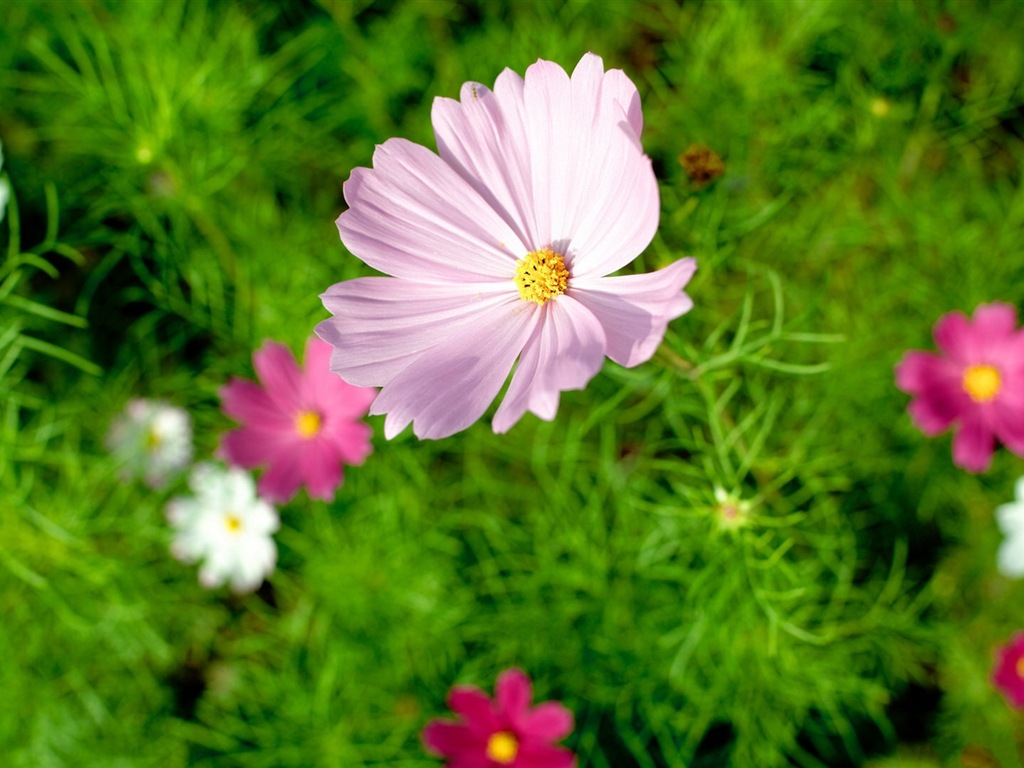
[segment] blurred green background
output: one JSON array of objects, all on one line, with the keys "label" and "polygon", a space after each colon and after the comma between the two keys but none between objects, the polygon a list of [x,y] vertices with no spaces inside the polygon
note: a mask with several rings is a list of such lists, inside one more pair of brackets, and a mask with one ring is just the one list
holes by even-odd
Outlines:
[{"label": "blurred green background", "polygon": [[[1024,309],[1024,4],[1017,2],[668,2],[475,2],[451,0],[392,2],[15,2],[0,3],[0,140],[13,196],[0,229],[0,687],[0,762],[6,766],[433,766],[417,735],[456,681],[490,689],[497,671],[518,664],[534,678],[537,699],[560,698],[578,718],[568,742],[585,768],[1022,765],[1024,722],[988,683],[994,650],[1024,624],[1024,587],[996,573],[994,506],[1010,500],[1024,461],[1002,451],[989,474],[971,477],[952,466],[948,436],[929,441],[911,426],[891,368],[907,348],[931,348],[930,328],[941,313],[999,299]],[[183,485],[159,494],[119,479],[102,437],[130,396],[161,398],[188,408],[196,423],[197,459],[209,458],[230,421],[219,412],[216,391],[232,375],[252,377],[251,352],[267,337],[300,348],[324,313],[317,296],[332,283],[368,272],[337,240],[342,182],[389,136],[431,145],[430,101],[546,57],[569,69],[589,50],[634,79],[644,103],[644,143],[661,182],[662,228],[634,269],[648,271],[687,254],[698,258],[693,312],[674,322],[655,361],[628,372],[610,363],[585,391],[565,394],[555,423],[528,416],[507,436],[491,435],[487,421],[442,442],[384,441],[376,418],[375,452],[328,504],[300,498],[281,508],[278,570],[256,595],[201,590],[194,570],[170,558],[163,506]],[[714,496],[716,486],[753,502],[751,518],[737,531],[723,529]],[[725,163],[721,177],[702,180],[688,149],[711,148]]]}]

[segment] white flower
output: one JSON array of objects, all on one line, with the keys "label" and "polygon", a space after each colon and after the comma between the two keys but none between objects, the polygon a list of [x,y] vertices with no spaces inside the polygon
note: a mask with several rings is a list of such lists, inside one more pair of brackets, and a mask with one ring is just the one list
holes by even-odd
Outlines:
[{"label": "white flower", "polygon": [[238,468],[226,468],[210,463],[203,463],[194,468],[188,482],[195,496],[174,498],[167,506],[167,518],[176,532],[171,548],[172,554],[180,560],[190,563],[202,561],[199,573],[200,584],[208,588],[216,588],[228,581],[235,592],[254,591],[273,570],[276,560],[276,548],[272,535],[279,527],[278,515],[273,507],[257,495],[255,484],[250,474]]},{"label": "white flower", "polygon": [[750,501],[741,499],[737,492],[727,493],[723,488],[716,486],[714,492],[716,503],[714,509],[719,527],[726,530],[735,530],[744,526],[749,522],[752,505]]},{"label": "white flower", "polygon": [[998,524],[1004,535],[1005,539],[998,552],[998,568],[1001,573],[1010,578],[1019,578],[1024,575],[1024,476],[1017,480],[1015,489],[1016,501],[1001,505],[995,511]]},{"label": "white flower", "polygon": [[107,436],[107,447],[122,465],[122,477],[141,477],[148,486],[155,489],[163,488],[190,465],[193,454],[191,419],[185,410],[159,401],[132,399],[113,424]]}]

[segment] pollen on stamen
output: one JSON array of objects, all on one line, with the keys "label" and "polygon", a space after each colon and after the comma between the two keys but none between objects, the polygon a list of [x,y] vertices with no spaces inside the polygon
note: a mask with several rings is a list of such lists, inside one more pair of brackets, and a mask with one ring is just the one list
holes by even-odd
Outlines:
[{"label": "pollen on stamen", "polygon": [[976,365],[968,367],[963,376],[963,388],[975,402],[989,402],[997,396],[1002,387],[1002,380],[998,369],[990,365]]},{"label": "pollen on stamen", "polygon": [[564,262],[564,257],[547,247],[531,252],[518,261],[514,280],[522,299],[542,305],[552,298],[565,293],[568,286],[569,272]]},{"label": "pollen on stamen", "polygon": [[500,731],[491,735],[488,741],[486,752],[487,757],[492,760],[501,764],[509,764],[514,760],[518,752],[518,741],[514,734],[504,731]]},{"label": "pollen on stamen", "polygon": [[316,411],[302,411],[295,419],[295,427],[300,436],[306,439],[314,437],[319,433],[321,426],[321,417]]},{"label": "pollen on stamen", "polygon": [[225,518],[225,526],[229,532],[235,534],[240,532],[242,528],[242,521],[238,516],[230,512]]}]

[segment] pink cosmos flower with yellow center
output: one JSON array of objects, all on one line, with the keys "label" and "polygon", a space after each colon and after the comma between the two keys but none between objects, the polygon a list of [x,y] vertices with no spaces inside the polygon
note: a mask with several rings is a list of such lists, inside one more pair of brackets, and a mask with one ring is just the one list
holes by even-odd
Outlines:
[{"label": "pink cosmos flower with yellow center", "polygon": [[934,328],[934,339],[942,355],[919,351],[908,351],[896,368],[897,387],[914,396],[908,410],[915,424],[928,436],[938,435],[952,426],[956,432],[953,441],[953,463],[972,472],[983,472],[989,467],[997,438],[1013,453],[1024,457],[1024,330],[1018,328],[1015,308],[1002,302],[978,306],[971,320],[959,312],[950,312],[940,319]]},{"label": "pink cosmos flower with yellow center", "polygon": [[1024,709],[1024,632],[1018,632],[1012,637],[1011,641],[998,652],[996,665],[993,671],[992,681],[995,686],[1004,696],[1010,705],[1017,709]]},{"label": "pink cosmos flower with yellow center", "polygon": [[451,768],[571,768],[576,765],[576,758],[570,750],[552,744],[570,733],[573,728],[573,715],[558,702],[545,702],[531,708],[532,690],[530,680],[520,669],[510,669],[498,676],[493,702],[484,692],[473,686],[456,686],[449,694],[448,705],[460,717],[459,721],[433,720],[423,731],[423,741],[428,750],[444,758]]},{"label": "pink cosmos flower with yellow center", "polygon": [[361,464],[371,451],[371,428],[361,421],[375,395],[375,390],[351,385],[330,370],[331,347],[312,336],[305,347],[305,370],[300,368],[290,350],[282,344],[267,342],[253,356],[255,370],[263,386],[236,377],[219,391],[224,413],[244,425],[223,436],[218,455],[231,464],[245,468],[269,467],[259,480],[259,493],[268,500],[280,503],[288,502],[304,484],[311,497],[330,501],[343,480],[342,466]]},{"label": "pink cosmos flower with yellow center", "polygon": [[463,85],[460,100],[436,98],[431,115],[439,153],[405,140],[393,138],[375,149],[372,169],[356,168],[343,188],[349,208],[337,221],[343,244],[363,262],[389,276],[363,278],[335,284],[321,298],[333,317],[317,326],[316,333],[335,348],[330,367],[355,385],[382,387],[370,413],[387,415],[384,434],[391,439],[411,422],[418,438],[442,438],[466,428],[480,418],[516,367],[493,421],[494,432],[506,432],[529,410],[544,420],[554,419],[562,390],[582,389],[600,369],[606,356],[628,368],[649,360],[662,340],[668,323],[693,306],[683,289],[697,268],[694,259],[683,259],[653,273],[608,277],[634,260],[653,239],[660,213],[657,181],[640,142],[642,118],[637,87],[619,70],[605,71],[600,57],[587,53],[570,76],[560,66],[542,59],[528,68],[524,77],[505,69],[492,90],[476,82]]}]

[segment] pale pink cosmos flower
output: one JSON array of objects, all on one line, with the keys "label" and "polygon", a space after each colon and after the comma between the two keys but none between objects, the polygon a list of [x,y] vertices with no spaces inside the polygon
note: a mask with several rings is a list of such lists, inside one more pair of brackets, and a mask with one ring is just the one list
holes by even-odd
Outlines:
[{"label": "pale pink cosmos flower", "polygon": [[545,420],[554,419],[562,390],[582,389],[601,367],[606,356],[627,368],[650,359],[670,322],[690,309],[693,303],[682,290],[697,268],[694,259],[683,259],[653,273],[607,277],[633,261],[651,242],[659,220],[659,192],[653,170],[640,142],[642,119],[637,89],[621,70],[605,71],[600,57],[587,53],[570,76],[557,64],[541,60],[529,67],[524,78],[506,68],[492,90],[476,82],[463,85],[460,100],[436,98],[432,118],[439,154],[403,139],[391,139],[375,149],[372,169],[356,168],[343,188],[349,208],[337,221],[342,241],[354,255],[389,277],[368,277],[335,284],[321,298],[333,317],[317,326],[316,333],[335,347],[330,366],[352,384],[383,387],[370,412],[387,415],[384,435],[391,439],[411,422],[418,438],[442,438],[464,429],[481,417],[516,367],[493,421],[494,432],[507,432],[528,410]]},{"label": "pale pink cosmos flower", "polygon": [[306,344],[304,371],[286,346],[268,341],[253,356],[255,370],[263,386],[236,377],[219,391],[224,413],[244,425],[223,437],[218,455],[230,463],[244,468],[269,467],[259,480],[260,495],[279,504],[289,501],[304,483],[311,497],[330,501],[343,480],[342,465],[360,465],[371,451],[371,428],[361,421],[375,395],[376,390],[350,385],[330,370],[331,346],[312,336]]},{"label": "pale pink cosmos flower", "polygon": [[1009,704],[1017,709],[1024,709],[1024,632],[1016,632],[1006,646],[999,649],[996,664],[992,676],[992,681],[995,686],[1004,696]]},{"label": "pale pink cosmos flower", "polygon": [[450,768],[571,768],[577,764],[572,752],[553,743],[567,736],[573,730],[573,715],[558,702],[544,702],[532,708],[532,687],[529,679],[520,669],[510,669],[498,676],[493,702],[483,691],[471,686],[455,686],[448,696],[448,705],[459,717],[458,721],[432,720],[423,730],[423,741],[428,750],[444,758]]},{"label": "pale pink cosmos flower", "polygon": [[972,472],[983,472],[989,467],[997,438],[1013,453],[1024,457],[1024,330],[1018,328],[1016,311],[1013,306],[998,302],[978,306],[971,320],[959,312],[949,312],[940,319],[934,328],[934,339],[942,355],[910,350],[896,367],[896,386],[914,397],[908,409],[913,421],[926,435],[933,436],[953,427],[956,433],[953,440],[953,463]]}]

